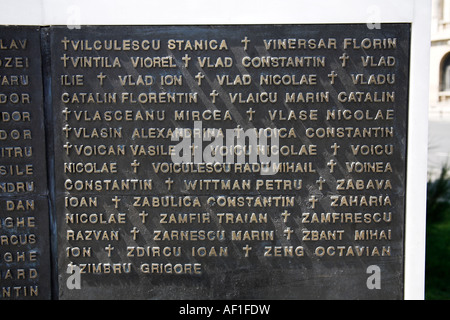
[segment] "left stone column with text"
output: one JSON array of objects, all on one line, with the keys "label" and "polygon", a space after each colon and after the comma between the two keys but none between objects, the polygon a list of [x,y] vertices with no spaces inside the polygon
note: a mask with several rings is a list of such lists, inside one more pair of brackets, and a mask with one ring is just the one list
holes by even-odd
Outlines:
[{"label": "left stone column with text", "polygon": [[51,275],[49,221],[49,197],[47,179],[46,144],[45,140],[43,88],[41,49],[41,33],[39,27],[6,27],[0,27],[0,299],[51,299]]}]

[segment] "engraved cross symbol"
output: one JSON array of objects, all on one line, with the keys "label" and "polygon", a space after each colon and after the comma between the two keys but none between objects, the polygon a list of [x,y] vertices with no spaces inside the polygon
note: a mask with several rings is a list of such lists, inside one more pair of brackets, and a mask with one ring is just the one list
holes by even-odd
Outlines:
[{"label": "engraved cross symbol", "polygon": [[334,168],[337,164],[334,160],[330,160],[332,161],[328,162],[327,166],[331,167],[330,168],[330,173],[334,173]]},{"label": "engraved cross symbol", "polygon": [[327,181],[325,180],[321,177],[320,178],[320,179],[315,182],[319,185],[319,190],[322,190],[323,188],[323,184]]},{"label": "engraved cross symbol", "polygon": [[103,86],[103,81],[106,77],[103,73],[102,71],[101,73],[97,75],[97,77],[99,80],[101,86]]},{"label": "engraved cross symbol", "polygon": [[171,190],[171,187],[173,183],[173,180],[171,178],[167,178],[169,179],[165,180],[165,182],[169,191]]},{"label": "engraved cross symbol", "polygon": [[66,154],[69,155],[70,150],[72,147],[72,145],[68,142],[63,146],[66,150]]},{"label": "engraved cross symbol", "polygon": [[136,240],[137,235],[140,231],[135,227],[129,232],[133,234],[133,240]]},{"label": "engraved cross symbol", "polygon": [[337,152],[340,147],[337,143],[334,143],[331,147],[334,151],[333,155],[336,156],[337,154]]},{"label": "engraved cross symbol", "polygon": [[118,196],[116,196],[111,200],[115,203],[115,207],[117,210],[118,206],[118,205],[121,200],[121,199],[118,198]]},{"label": "engraved cross symbol", "polygon": [[284,219],[284,223],[285,223],[287,222],[287,218],[292,214],[290,213],[286,210],[287,211],[284,211],[281,215]]},{"label": "engraved cross symbol", "polygon": [[249,121],[252,121],[253,120],[253,116],[255,112],[251,107],[246,113],[249,115]]},{"label": "engraved cross symbol", "polygon": [[309,200],[310,203],[312,203],[312,209],[315,209],[315,206],[318,201],[318,198],[317,200],[316,196],[313,195]]},{"label": "engraved cross symbol", "polygon": [[70,42],[69,38],[68,40],[67,37],[64,37],[61,41],[61,42],[64,46],[64,50],[67,50],[68,45]]},{"label": "engraved cross symbol", "polygon": [[242,248],[245,252],[245,257],[248,257],[249,255],[249,251],[252,250],[252,246],[251,248],[248,244],[246,246]]},{"label": "engraved cross symbol", "polygon": [[113,248],[110,243],[106,248],[105,246],[105,250],[108,251],[108,257],[111,257],[111,251],[114,250],[114,246]]},{"label": "engraved cross symbol", "polygon": [[203,73],[199,72],[195,77],[197,79],[199,87],[200,85],[201,87],[202,80],[205,76],[204,77]]},{"label": "engraved cross symbol", "polygon": [[62,112],[65,116],[65,120],[68,121],[68,115],[72,112],[66,107]]},{"label": "engraved cross symbol", "polygon": [[287,238],[287,240],[290,240],[291,236],[291,235],[294,231],[289,227],[288,228],[284,230],[284,234]]},{"label": "engraved cross symbol", "polygon": [[216,91],[218,90],[213,90],[210,94],[210,95],[212,98],[212,103],[215,103],[216,97],[220,94]]},{"label": "engraved cross symbol", "polygon": [[132,162],[131,165],[133,167],[134,173],[137,173],[137,169],[140,165],[139,161],[138,163],[137,160],[134,160],[133,164]]},{"label": "engraved cross symbol", "polygon": [[333,70],[331,74],[328,74],[328,76],[331,80],[331,84],[334,84],[335,82],[335,78],[338,76],[336,72]]},{"label": "engraved cross symbol", "polygon": [[144,211],[143,210],[140,214],[139,212],[139,215],[142,219],[142,223],[144,224],[146,220],[146,218],[148,215],[148,213]]},{"label": "engraved cross symbol", "polygon": [[64,53],[62,57],[60,58],[63,62],[65,69],[67,66],[67,61],[70,60],[70,57],[69,57]]},{"label": "engraved cross symbol", "polygon": [[70,137],[69,136],[69,133],[72,129],[71,128],[67,123],[63,129],[62,129],[65,133],[66,134],[66,138]]},{"label": "engraved cross symbol", "polygon": [[342,61],[342,67],[346,67],[347,62],[349,58],[350,57],[346,54],[348,53],[344,53],[341,57],[338,58]]},{"label": "engraved cross symbol", "polygon": [[241,41],[244,45],[244,49],[246,52],[248,45],[248,44],[250,41],[246,35],[245,38],[242,40]]},{"label": "engraved cross symbol", "polygon": [[191,57],[189,55],[185,54],[185,56],[181,58],[184,62],[185,64],[185,68],[188,68],[189,62],[191,59]]}]

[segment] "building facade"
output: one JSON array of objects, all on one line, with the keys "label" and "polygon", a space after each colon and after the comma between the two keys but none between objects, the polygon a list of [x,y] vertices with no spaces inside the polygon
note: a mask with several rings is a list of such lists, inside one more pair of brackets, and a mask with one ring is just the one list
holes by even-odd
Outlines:
[{"label": "building facade", "polygon": [[450,0],[433,0],[432,17],[432,30],[431,39],[430,66],[430,117],[450,117]]}]

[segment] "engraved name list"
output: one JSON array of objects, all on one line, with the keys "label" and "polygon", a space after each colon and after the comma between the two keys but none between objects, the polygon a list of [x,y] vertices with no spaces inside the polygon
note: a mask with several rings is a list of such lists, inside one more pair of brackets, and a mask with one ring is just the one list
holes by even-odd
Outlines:
[{"label": "engraved name list", "polygon": [[[369,30],[366,25],[319,25],[83,27],[77,31],[55,26],[50,32],[53,111],[55,145],[56,203],[58,238],[59,290],[61,297],[78,298],[89,296],[100,298],[274,298],[279,299],[359,297],[402,298],[406,136],[408,102],[409,24],[383,24],[380,29]],[[230,132],[278,142],[264,145],[223,143]],[[381,290],[371,290],[366,287],[367,267],[378,265],[382,273]],[[80,270],[81,290],[70,290],[65,281],[76,269]],[[31,114],[14,109],[4,115],[12,121],[26,121]],[[0,95],[0,101],[27,103],[29,96]],[[25,139],[32,134],[25,130],[3,132],[10,139]],[[0,166],[0,172],[26,173],[34,168]],[[229,161],[253,156],[269,157],[278,161]],[[1,64],[27,65],[29,60],[7,61],[3,58]],[[3,187],[25,190],[34,186],[17,184]],[[25,80],[19,76],[1,81],[20,83]],[[179,144],[188,140],[194,142],[180,151]],[[269,166],[273,174],[263,174]],[[186,161],[173,161],[181,155]]]}]

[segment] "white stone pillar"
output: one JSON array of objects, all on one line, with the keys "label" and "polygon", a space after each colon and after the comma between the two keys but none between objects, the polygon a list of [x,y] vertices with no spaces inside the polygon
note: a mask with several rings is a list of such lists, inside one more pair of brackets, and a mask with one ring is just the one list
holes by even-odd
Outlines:
[{"label": "white stone pillar", "polygon": [[443,4],[442,9],[443,10],[442,15],[444,23],[445,22],[450,22],[450,0],[443,0]]}]

